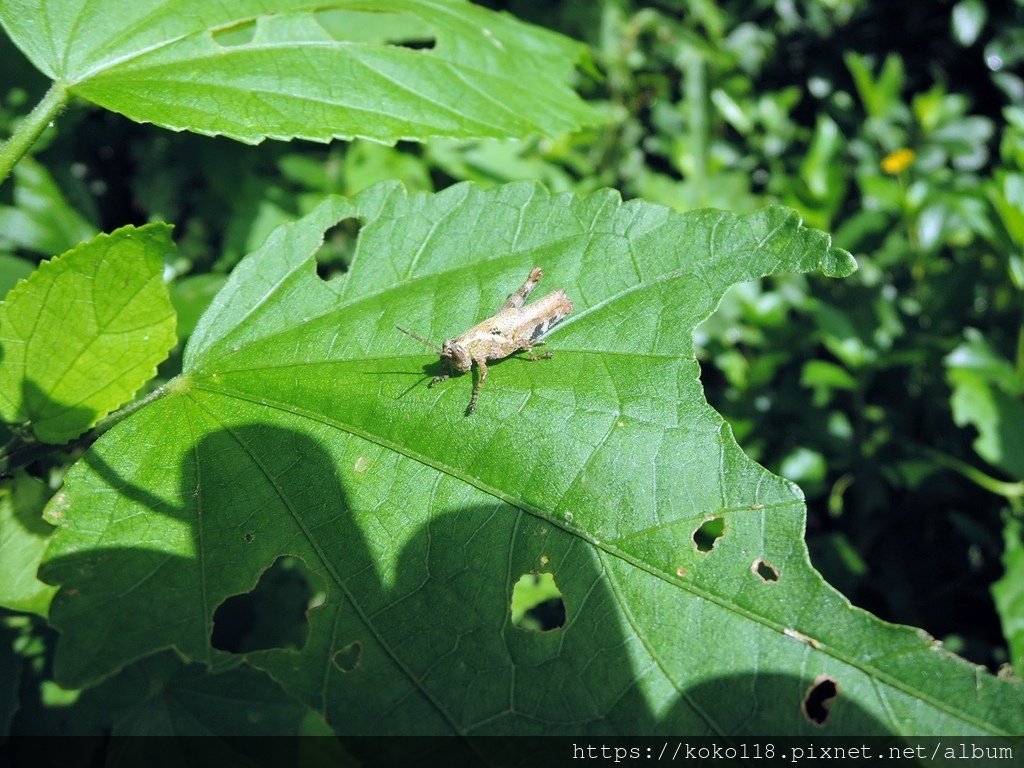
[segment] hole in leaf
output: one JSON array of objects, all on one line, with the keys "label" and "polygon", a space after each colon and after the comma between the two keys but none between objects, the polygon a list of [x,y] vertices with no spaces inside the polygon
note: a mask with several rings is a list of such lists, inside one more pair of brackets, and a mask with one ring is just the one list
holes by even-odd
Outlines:
[{"label": "hole in leaf", "polygon": [[824,726],[830,714],[829,707],[833,699],[837,697],[839,689],[838,685],[833,678],[826,676],[819,676],[808,690],[802,703],[802,710],[807,718],[819,726]]},{"label": "hole in leaf", "polygon": [[386,42],[390,45],[398,47],[402,47],[414,50],[430,50],[434,48],[436,44],[436,39],[431,35],[420,37],[406,37],[404,38],[392,37]]},{"label": "hole in leaf", "polygon": [[363,648],[363,644],[359,641],[354,641],[333,654],[332,658],[332,662],[337,668],[343,672],[351,672],[358,668],[361,662],[361,657]]},{"label": "hole in leaf", "polygon": [[711,551],[718,539],[724,535],[725,525],[724,517],[714,517],[704,522],[704,523],[694,531],[693,540],[698,550],[702,552],[707,552]]},{"label": "hole in leaf", "polygon": [[323,30],[337,41],[397,46],[416,50],[433,49],[436,44],[436,37],[432,30],[418,17],[412,14],[331,8],[314,11],[314,17]]},{"label": "hole in leaf", "polygon": [[780,575],[778,569],[773,566],[762,558],[758,558],[752,564],[751,571],[765,582],[771,583],[778,582]]},{"label": "hole in leaf", "polygon": [[224,47],[234,47],[248,44],[254,39],[256,30],[256,24],[255,20],[248,20],[218,29],[212,31],[212,36],[215,42]]},{"label": "hole in leaf", "polygon": [[545,632],[563,628],[566,620],[566,610],[563,596],[551,573],[528,573],[521,576],[513,587],[511,605],[511,618],[514,625],[524,630]]},{"label": "hole in leaf", "polygon": [[246,543],[251,543],[254,541],[255,537],[254,533],[250,531],[245,533],[243,537]]},{"label": "hole in leaf", "polygon": [[324,232],[324,242],[315,254],[318,275],[325,281],[345,273],[356,252],[361,223],[357,218],[351,217],[342,220]]},{"label": "hole in leaf", "polygon": [[306,612],[313,602],[312,575],[299,558],[281,557],[263,573],[255,587],[249,592],[232,596],[223,601],[214,613],[211,645],[217,649],[239,654],[272,648],[300,649],[305,645],[309,630]]}]

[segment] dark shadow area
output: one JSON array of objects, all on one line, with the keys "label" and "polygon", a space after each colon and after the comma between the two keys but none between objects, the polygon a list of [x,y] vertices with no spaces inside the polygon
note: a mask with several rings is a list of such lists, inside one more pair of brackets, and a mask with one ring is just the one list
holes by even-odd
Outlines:
[{"label": "dark shadow area", "polygon": [[[49,620],[64,633],[55,661],[56,678],[72,686],[79,683],[70,670],[80,666],[79,654],[105,653],[107,665],[130,663],[137,647],[158,646],[171,642],[190,658],[204,659],[213,636],[212,664],[231,666],[230,655],[271,647],[302,648],[307,632],[305,613],[313,594],[322,593],[326,582],[315,553],[296,545],[294,553],[280,543],[293,537],[286,531],[294,522],[292,512],[300,510],[304,524],[314,529],[333,526],[345,531],[345,550],[367,559],[330,458],[309,436],[257,423],[208,434],[186,455],[181,469],[182,485],[174,497],[162,496],[121,477],[98,450],[90,451],[81,460],[121,498],[146,508],[155,541],[149,548],[87,549],[48,561],[40,570],[40,579],[63,586],[54,599]],[[181,530],[191,530],[191,549],[211,553],[197,575],[196,560],[159,551],[161,535],[179,539]],[[212,615],[192,614],[173,621],[174,631],[157,629],[167,625],[167,612],[187,594],[194,605],[208,606]],[[130,528],[131,510],[120,520],[116,509],[126,504],[114,504],[109,523],[112,532],[125,524],[124,538],[139,538]],[[111,610],[107,593],[119,583],[116,610]],[[159,445],[160,435],[155,434],[150,451]],[[93,617],[110,615],[99,623]]]},{"label": "dark shadow area", "polygon": [[60,403],[49,396],[32,380],[25,378],[22,382],[22,410],[35,427],[45,426],[48,421],[59,419],[66,430],[77,430],[79,435],[86,432],[97,419],[98,415],[94,409]]},{"label": "dark shadow area", "polygon": [[[26,415],[27,423],[0,426],[0,440],[7,454],[0,459],[0,477],[10,476],[16,469],[28,467],[39,460],[48,465],[60,466],[63,457],[56,455],[56,445],[42,442],[36,437],[33,428],[40,423],[45,424],[48,419],[60,418],[70,429],[79,428],[79,434],[85,433],[97,419],[97,412],[92,409],[62,404],[50,397],[31,379],[23,379],[21,383],[21,398],[20,411]],[[48,473],[41,468],[34,474],[38,477],[45,477]],[[0,365],[4,357],[3,343],[0,343]]]},{"label": "dark shadow area", "polygon": [[[408,542],[387,602],[398,613],[415,604],[420,610],[391,617],[391,609],[378,614],[377,633],[390,646],[411,632],[432,638],[431,657],[405,663],[431,701],[446,703],[453,717],[464,711],[458,705],[467,701],[482,702],[480,690],[491,691],[493,709],[488,716],[456,722],[468,737],[393,741],[388,755],[381,754],[379,739],[344,738],[348,750],[369,765],[487,765],[520,766],[572,764],[557,740],[522,738],[526,733],[601,738],[601,743],[636,746],[636,735],[695,735],[735,744],[749,737],[787,733],[821,737],[837,734],[888,736],[887,727],[836,689],[829,695],[816,678],[773,673],[724,675],[678,690],[674,705],[656,712],[638,688],[634,662],[623,650],[633,642],[614,618],[617,602],[591,551],[557,536],[547,539],[550,523],[517,516],[514,509],[466,508],[435,516]],[[562,595],[558,626],[548,631],[531,631],[503,618],[512,592],[530,563],[543,563]],[[661,607],[677,618],[679,643],[693,643],[693,657],[709,668],[728,667],[735,655],[733,644],[710,645],[686,638],[687,612],[696,605],[680,593],[678,607]],[[494,569],[494,541],[508,542],[497,557],[509,568]],[[816,722],[804,709],[811,690],[817,697]],[[504,733],[520,734],[512,740],[498,737]],[[409,722],[400,732],[411,733]],[[365,668],[353,674],[373,673]]]},{"label": "dark shadow area", "polygon": [[[184,457],[178,494],[171,499],[127,481],[95,450],[83,459],[120,497],[145,505],[154,532],[161,515],[192,530],[197,550],[216,554],[203,562],[205,594],[196,590],[197,560],[141,547],[81,550],[49,561],[41,575],[62,585],[52,607],[51,622],[64,632],[57,656],[56,677],[98,654],[124,667],[115,677],[90,689],[68,709],[69,732],[110,738],[101,765],[116,765],[123,736],[154,725],[140,714],[172,679],[181,688],[181,671],[153,673],[155,654],[137,662],[134,649],[175,644],[179,652],[210,666],[189,665],[187,690],[222,691],[226,675],[244,674],[230,689],[258,683],[255,701],[274,701],[277,680],[306,695],[343,737],[344,748],[367,765],[550,765],[552,742],[521,737],[565,735],[631,745],[635,735],[711,735],[723,741],[779,732],[885,734],[885,727],[842,693],[842,679],[828,692],[817,678],[771,673],[718,676],[676,691],[673,703],[653,709],[638,682],[635,639],[624,634],[617,601],[594,553],[543,521],[501,504],[436,511],[404,544],[393,573],[384,574],[362,527],[386,525],[372,510],[353,510],[331,455],[306,434],[257,423],[206,434]],[[176,736],[250,737],[294,732],[291,719],[260,719],[214,700],[208,720],[192,720],[205,704],[189,704],[187,719],[173,721]],[[519,576],[536,572],[550,573],[560,593],[561,612],[550,631],[528,631],[509,620],[510,600]],[[709,646],[687,636],[688,611],[700,608],[677,591],[679,606],[665,607],[681,629],[676,638],[705,669],[727,668],[736,654],[732,645]],[[51,727],[16,714],[11,734],[45,735]],[[286,765],[278,753],[242,750],[256,765]],[[325,603],[308,611],[309,633],[299,638],[310,596],[326,586]],[[368,732],[383,735],[432,733],[437,738],[363,740]],[[252,637],[273,634],[274,617],[282,625],[275,645],[255,643]],[[269,675],[238,665],[240,658],[268,668]],[[281,504],[261,503],[269,487]],[[209,605],[210,616],[183,606]],[[117,607],[111,611],[109,595],[116,585]],[[300,512],[302,536],[291,528]],[[115,499],[109,526],[119,522]],[[119,513],[129,520],[137,513],[134,507]],[[307,686],[319,679],[315,698]],[[200,747],[195,764],[206,764]],[[252,654],[255,648],[286,648]],[[361,477],[375,468],[364,464]]]}]

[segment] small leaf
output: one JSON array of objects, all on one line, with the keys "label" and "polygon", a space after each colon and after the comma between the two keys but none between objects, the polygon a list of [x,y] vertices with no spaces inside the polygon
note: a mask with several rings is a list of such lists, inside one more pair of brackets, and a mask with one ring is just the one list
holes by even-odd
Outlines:
[{"label": "small leaf", "polygon": [[209,2],[205,0],[103,0],[86,4],[73,0],[0,0],[0,21],[16,45],[50,78],[64,83],[72,93],[141,122],[257,143],[267,138],[324,140],[365,137],[385,143],[433,136],[518,138],[535,132],[557,135],[596,121],[597,115],[566,83],[584,47],[557,34],[459,0],[384,0],[370,4],[345,2],[329,4],[300,0]]},{"label": "small leaf", "polygon": [[894,54],[887,55],[876,79],[871,70],[870,59],[853,52],[849,52],[844,55],[844,60],[853,77],[860,98],[869,117],[879,119],[883,118],[891,109],[901,109],[900,95],[906,79],[902,59]]},{"label": "small leaf", "polygon": [[[683,214],[604,191],[582,199],[519,183],[485,192],[465,183],[435,195],[412,195],[391,183],[368,189],[352,200],[332,198],[301,220],[276,229],[260,250],[240,263],[191,336],[181,376],[156,400],[103,435],[66,477],[64,492],[47,510],[58,527],[40,575],[61,585],[50,618],[62,632],[55,663],[58,680],[85,684],[155,650],[172,646],[189,659],[218,666],[237,658],[210,645],[214,611],[229,597],[248,593],[281,556],[299,557],[327,597],[309,613],[309,633],[301,653],[277,647],[244,655],[341,732],[441,734],[633,733],[830,734],[1019,733],[1024,727],[1024,690],[970,666],[915,629],[889,625],[853,607],[812,569],[803,540],[805,512],[799,489],[748,460],[702,394],[691,334],[731,285],[773,272],[853,263],[786,209],[772,208],[743,217],[707,210]],[[554,358],[533,362],[519,356],[492,363],[476,414],[465,416],[472,377],[460,375],[429,389],[438,357],[393,329],[397,323],[438,342],[489,316],[538,264],[545,270],[540,291],[564,289],[576,308],[546,339]],[[533,632],[510,621],[515,584],[526,574],[550,573],[564,605],[564,617]],[[351,217],[362,224],[356,252],[345,275],[325,283],[316,276],[314,256],[325,230]],[[830,691],[811,718],[803,701],[824,679]]]},{"label": "small leaf", "polygon": [[128,401],[155,373],[155,368],[175,343],[175,318],[162,277],[164,255],[173,249],[167,224],[151,224],[140,228],[124,227],[109,235],[101,235],[42,265],[26,280],[11,290],[0,307],[0,414],[8,423],[31,421],[35,435],[44,442],[63,443],[81,434],[112,410]]},{"label": "small leaf", "polygon": [[52,527],[42,520],[41,514],[48,495],[46,487],[37,480],[20,471],[13,477],[0,482],[0,605],[13,610],[29,612],[45,616],[56,588],[39,581],[35,576],[48,543]]}]

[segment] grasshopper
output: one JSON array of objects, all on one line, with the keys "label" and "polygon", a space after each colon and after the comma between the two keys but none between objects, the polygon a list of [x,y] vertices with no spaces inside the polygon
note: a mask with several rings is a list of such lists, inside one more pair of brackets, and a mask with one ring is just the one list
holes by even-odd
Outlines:
[{"label": "grasshopper", "polygon": [[525,302],[542,276],[542,270],[535,266],[522,286],[505,301],[494,315],[455,338],[446,340],[440,347],[402,328],[397,329],[440,353],[444,371],[442,375],[434,377],[428,386],[433,386],[448,379],[454,372],[467,373],[475,363],[479,370],[479,378],[474,388],[466,414],[475,412],[480,391],[488,375],[487,362],[502,359],[522,350],[526,350],[531,361],[553,357],[551,352],[536,357],[532,348],[544,343],[540,339],[558,322],[572,311],[573,305],[564,292],[559,289],[526,307]]}]

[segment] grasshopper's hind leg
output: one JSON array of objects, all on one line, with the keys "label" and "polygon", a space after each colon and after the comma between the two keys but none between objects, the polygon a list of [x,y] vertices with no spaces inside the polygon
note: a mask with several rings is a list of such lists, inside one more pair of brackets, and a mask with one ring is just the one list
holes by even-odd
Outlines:
[{"label": "grasshopper's hind leg", "polygon": [[534,267],[524,284],[504,302],[498,310],[496,314],[508,309],[515,308],[520,308],[524,306],[526,301],[541,278],[543,273],[539,267]]}]

